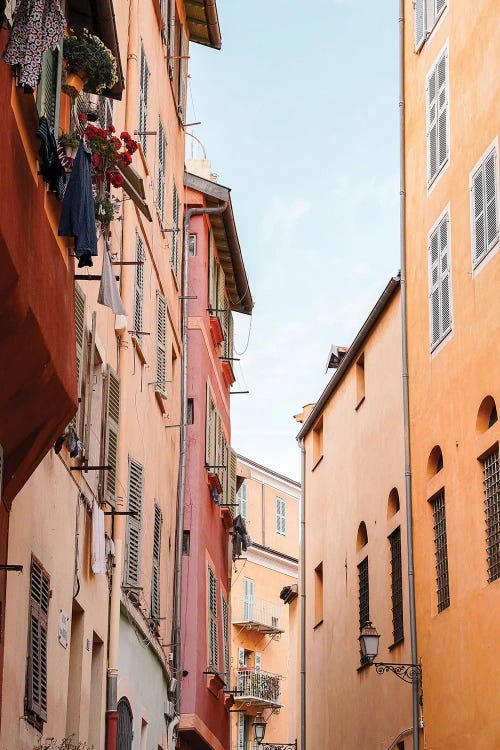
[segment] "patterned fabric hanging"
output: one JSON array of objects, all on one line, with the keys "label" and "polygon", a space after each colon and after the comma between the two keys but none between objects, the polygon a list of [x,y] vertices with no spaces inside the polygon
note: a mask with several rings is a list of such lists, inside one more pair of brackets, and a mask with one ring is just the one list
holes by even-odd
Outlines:
[{"label": "patterned fabric hanging", "polygon": [[8,42],[2,56],[5,62],[11,65],[20,65],[21,69],[19,81],[20,86],[35,89],[40,79],[42,67],[42,54],[59,42],[66,27],[66,22],[60,7],[59,0],[19,0],[14,16],[12,28]]}]

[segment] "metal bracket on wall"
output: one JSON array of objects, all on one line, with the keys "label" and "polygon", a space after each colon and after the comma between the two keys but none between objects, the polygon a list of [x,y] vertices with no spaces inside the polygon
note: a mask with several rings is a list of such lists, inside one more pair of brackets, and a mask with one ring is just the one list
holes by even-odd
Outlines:
[{"label": "metal bracket on wall", "polygon": [[23,572],[23,565],[11,564],[3,564],[1,565],[0,566],[0,571],[9,572]]}]

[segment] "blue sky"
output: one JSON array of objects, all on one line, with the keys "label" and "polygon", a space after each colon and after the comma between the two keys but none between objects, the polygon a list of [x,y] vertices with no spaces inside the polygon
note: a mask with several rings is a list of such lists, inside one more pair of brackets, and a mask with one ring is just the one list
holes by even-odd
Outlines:
[{"label": "blue sky", "polygon": [[[307,3],[291,0],[217,0],[223,44],[221,52],[191,45],[189,121],[203,121],[191,131],[201,140],[220,182],[230,187],[239,236],[255,304],[248,348],[237,365],[235,390],[249,390],[251,394],[232,396],[232,445],[238,452],[294,478],[300,477],[300,455],[295,439],[299,427],[292,417],[306,403],[316,401],[327,382],[325,363],[331,344],[349,345],[391,275],[399,271],[398,218],[399,203],[398,162],[398,4],[347,0],[317,0]],[[236,315],[235,347],[242,352],[247,342],[250,318]]]}]

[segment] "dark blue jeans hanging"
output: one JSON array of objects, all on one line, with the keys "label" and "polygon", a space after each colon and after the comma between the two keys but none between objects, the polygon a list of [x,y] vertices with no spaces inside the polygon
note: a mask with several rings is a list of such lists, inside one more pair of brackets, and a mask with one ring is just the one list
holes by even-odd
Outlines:
[{"label": "dark blue jeans hanging", "polygon": [[91,153],[82,138],[78,149],[69,181],[64,196],[58,234],[62,236],[75,236],[75,255],[79,260],[78,267],[93,266],[92,256],[97,256],[97,237],[94,212],[94,204],[91,173]]}]

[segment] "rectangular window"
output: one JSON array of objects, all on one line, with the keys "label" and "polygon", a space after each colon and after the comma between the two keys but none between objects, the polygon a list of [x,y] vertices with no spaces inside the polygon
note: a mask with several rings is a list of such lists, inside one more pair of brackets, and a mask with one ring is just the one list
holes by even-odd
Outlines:
[{"label": "rectangular window", "polygon": [[244,481],[238,490],[236,497],[238,505],[237,512],[243,519],[247,519],[247,486]]},{"label": "rectangular window", "polygon": [[157,180],[157,199],[156,203],[162,226],[163,224],[165,199],[165,181],[166,159],[166,140],[165,133],[160,117],[158,123],[158,162],[157,167],[158,171]]},{"label": "rectangular window", "polygon": [[399,526],[389,537],[391,560],[391,591],[392,607],[393,641],[394,644],[401,642],[404,638],[403,623],[403,602],[402,579],[401,539],[401,531]]},{"label": "rectangular window", "polygon": [[167,317],[167,306],[165,297],[157,290],[157,304],[156,357],[156,390],[164,397],[166,397],[166,383],[167,379],[166,364],[166,356],[167,346],[166,339]]},{"label": "rectangular window", "polygon": [[281,535],[286,535],[286,504],[284,500],[276,496],[276,532]]},{"label": "rectangular window", "polygon": [[229,609],[228,602],[221,591],[222,618],[223,640],[223,649],[224,671],[226,686],[229,687],[229,672],[230,666],[229,643]]},{"label": "rectangular window", "polygon": [[161,602],[160,589],[160,564],[161,542],[162,513],[160,508],[155,502],[154,507],[154,523],[153,546],[152,576],[151,587],[151,617],[157,619],[160,617],[160,606]]},{"label": "rectangular window", "polygon": [[438,613],[447,608],[450,604],[447,543],[445,502],[445,495],[443,490],[431,500],[433,512],[433,521],[436,575],[437,593]]},{"label": "rectangular window", "polygon": [[499,451],[497,447],[484,461],[483,466],[484,500],[485,504],[486,528],[486,542],[488,583],[500,578],[500,484],[499,461]]},{"label": "rectangular window", "polygon": [[44,568],[33,556],[31,560],[30,583],[30,608],[28,636],[28,653],[26,695],[26,709],[29,718],[36,724],[47,721],[47,638],[48,616],[50,593],[50,579]]},{"label": "rectangular window", "polygon": [[429,240],[428,257],[429,269],[429,305],[431,350],[439,343],[452,328],[452,304],[451,281],[449,214],[446,213],[431,234]]},{"label": "rectangular window", "polygon": [[429,187],[447,160],[449,147],[448,142],[449,123],[448,104],[448,52],[446,49],[432,68],[427,78],[426,100],[427,104],[427,147],[428,181]]},{"label": "rectangular window", "polygon": [[472,245],[473,265],[476,266],[498,242],[499,233],[498,210],[498,165],[497,150],[494,146],[471,175],[471,206],[472,228]]},{"label": "rectangular window", "polygon": [[[359,614],[359,625],[360,629],[366,625],[370,621],[369,602],[369,580],[368,557],[366,557],[358,566],[358,592]],[[368,663],[368,659],[360,652],[361,660],[361,667]]]},{"label": "rectangular window", "polygon": [[177,188],[175,182],[173,183],[172,204],[172,234],[171,257],[170,262],[175,274],[177,275],[178,267],[178,246],[180,230],[179,229],[179,202]]},{"label": "rectangular window", "polygon": [[319,624],[323,619],[323,563],[320,563],[315,569],[315,574],[314,578],[315,584],[315,625]]},{"label": "rectangular window", "polygon": [[252,621],[254,616],[254,580],[249,578],[244,578],[243,602],[244,616],[244,621]]},{"label": "rectangular window", "polygon": [[144,249],[143,240],[137,232],[136,237],[136,260],[135,273],[134,296],[134,304],[133,321],[134,333],[139,342],[142,342],[143,326],[143,307],[144,285]]},{"label": "rectangular window", "polygon": [[189,233],[189,255],[192,257],[196,256],[197,252],[197,234],[195,234],[191,233],[190,235]]},{"label": "rectangular window", "polygon": [[134,587],[139,587],[141,579],[141,541],[144,470],[142,466],[133,459],[129,457],[128,476],[128,506],[127,510],[134,514],[127,516],[126,551],[125,570],[125,584]]},{"label": "rectangular window", "polygon": [[147,120],[149,76],[150,75],[143,44],[141,40],[140,67],[139,96],[139,131],[138,140],[142,148],[145,156],[147,153],[147,138],[146,134],[147,128]]},{"label": "rectangular window", "polygon": [[356,405],[359,406],[365,398],[365,358],[363,352],[356,362]]},{"label": "rectangular window", "polygon": [[210,564],[208,567],[208,625],[209,645],[208,654],[209,662],[208,669],[218,672],[219,667],[218,644],[218,626],[217,603],[217,580],[214,572]]}]

